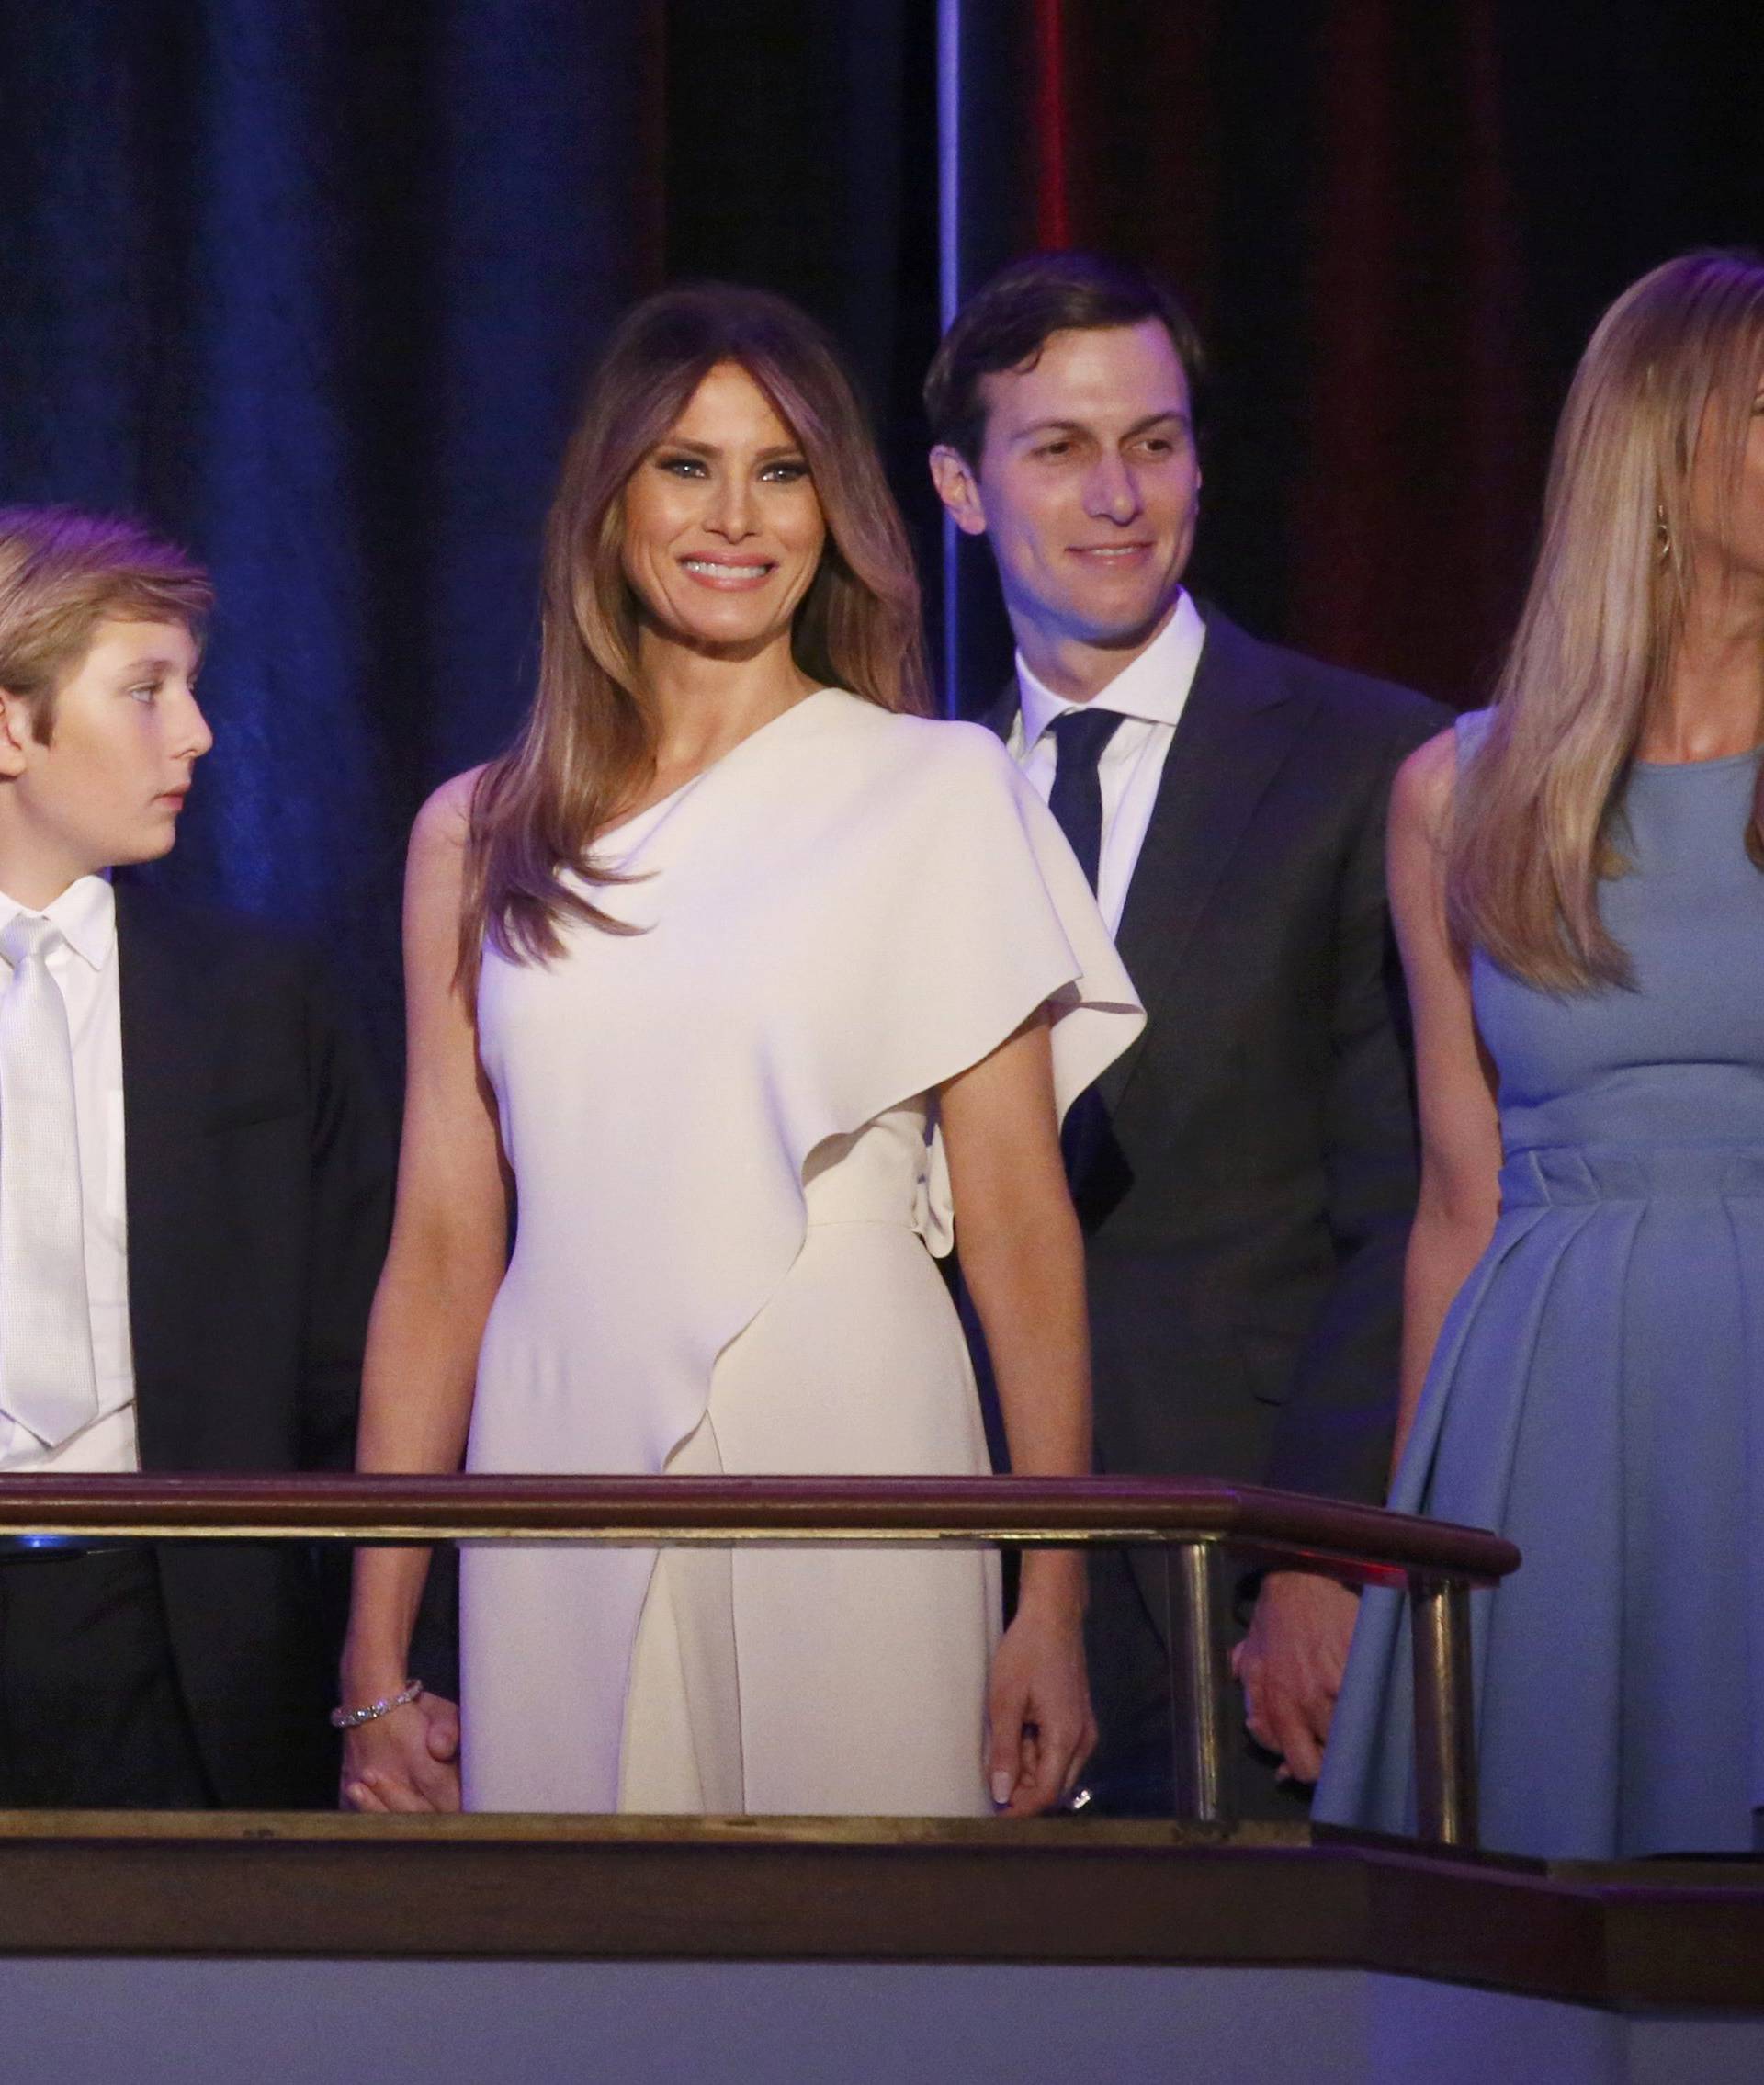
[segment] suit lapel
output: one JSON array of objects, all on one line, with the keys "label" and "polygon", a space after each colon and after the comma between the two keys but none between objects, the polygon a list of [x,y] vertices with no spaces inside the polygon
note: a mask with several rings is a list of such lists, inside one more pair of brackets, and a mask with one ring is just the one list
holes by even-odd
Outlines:
[{"label": "suit lapel", "polygon": [[[1095,1089],[1113,1116],[1142,1056],[1148,1038],[1168,1016],[1178,990],[1181,958],[1230,859],[1273,776],[1301,732],[1310,705],[1294,696],[1272,652],[1209,606],[1203,611],[1206,633],[1193,682],[1166,761],[1153,812],[1132,878],[1116,941],[1122,959],[1148,1011],[1147,1027],[1102,1076]],[[1021,703],[1014,676],[985,713],[984,723],[1007,742]]]},{"label": "suit lapel", "polygon": [[180,1467],[187,1416],[175,1409],[191,1364],[180,1315],[207,1256],[200,1218],[187,1193],[204,1104],[209,1094],[211,1047],[195,1011],[204,1003],[187,976],[190,955],[153,894],[117,878],[118,939],[125,1133],[128,1281],[139,1425],[143,1467]]},{"label": "suit lapel", "polygon": [[1098,1092],[1113,1115],[1143,1056],[1146,1040],[1170,1015],[1178,990],[1182,955],[1271,781],[1295,744],[1309,706],[1295,698],[1269,652],[1210,607],[1204,614],[1206,634],[1195,676],[1167,757],[1153,813],[1130,884],[1117,938],[1118,951],[1148,1014],[1148,1026],[1098,1082]]}]

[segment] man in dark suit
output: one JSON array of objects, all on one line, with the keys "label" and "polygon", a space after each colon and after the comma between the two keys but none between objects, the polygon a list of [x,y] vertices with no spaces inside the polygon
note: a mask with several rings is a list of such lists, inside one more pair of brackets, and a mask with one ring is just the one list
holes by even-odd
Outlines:
[{"label": "man in dark suit", "polygon": [[[1170,291],[1136,269],[1066,253],[1014,264],[969,300],[943,344],[926,383],[936,487],[958,527],[989,540],[1018,647],[1017,674],[989,719],[1071,837],[1149,1015],[1147,1031],[1072,1113],[1065,1142],[1087,1245],[1099,1468],[1109,1473],[1211,1476],[1371,1501],[1382,1498],[1395,1401],[1402,1258],[1416,1191],[1415,1127],[1383,882],[1383,822],[1394,767],[1443,720],[1421,697],[1259,642],[1182,588],[1201,501],[1193,398],[1202,362],[1193,326]],[[1250,1813],[1280,1814],[1275,1778],[1314,1780],[1355,1611],[1354,1596],[1311,1574],[1280,1572],[1262,1581],[1237,1663],[1257,1749],[1245,1748],[1238,1798]],[[1092,1577],[1090,1649],[1102,1737],[1090,1784],[1104,1807],[1159,1810],[1170,1800],[1166,1594],[1156,1554],[1101,1558]]]},{"label": "man in dark suit", "polygon": [[[133,526],[57,510],[0,510],[0,1472],[286,1471],[350,1467],[365,1323],[390,1221],[391,1144],[358,1043],[310,958],[261,926],[177,904],[110,870],[167,853],[196,763],[212,742],[192,690],[209,587],[189,561]],[[302,1546],[241,1543],[12,1554],[0,1562],[0,1805],[295,1807],[335,1802],[336,1749],[325,1719],[334,1694],[341,1588]]]}]

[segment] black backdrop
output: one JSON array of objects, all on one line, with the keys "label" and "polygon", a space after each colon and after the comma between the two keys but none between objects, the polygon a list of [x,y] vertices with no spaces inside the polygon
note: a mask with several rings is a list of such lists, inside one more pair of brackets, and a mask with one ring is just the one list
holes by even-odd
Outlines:
[{"label": "black backdrop", "polygon": [[[218,732],[169,878],[324,931],[393,1056],[397,881],[404,830],[426,788],[504,741],[531,677],[537,526],[586,362],[619,305],[672,273],[722,273],[795,294],[833,325],[859,368],[924,555],[934,638],[941,615],[937,522],[923,481],[915,387],[935,337],[938,294],[938,0],[0,0],[0,499],[67,500],[146,512],[214,564],[222,599],[204,688]],[[1167,268],[1195,302],[1219,365],[1198,579],[1265,633],[1470,701],[1498,646],[1530,548],[1548,428],[1577,347],[1601,304],[1641,268],[1690,244],[1764,241],[1764,11],[1653,0],[1298,0],[1252,8],[1216,0],[965,0],[959,11],[960,264],[966,284],[1037,239],[1110,244]],[[974,708],[1008,656],[981,562],[963,566],[959,699]]]}]

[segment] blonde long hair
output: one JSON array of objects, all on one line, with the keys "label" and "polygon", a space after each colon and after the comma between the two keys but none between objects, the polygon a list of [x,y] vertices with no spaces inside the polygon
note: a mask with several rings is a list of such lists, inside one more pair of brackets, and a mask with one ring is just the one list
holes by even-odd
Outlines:
[{"label": "blonde long hair", "polygon": [[[1629,960],[1600,917],[1599,882],[1624,869],[1612,823],[1650,706],[1663,694],[1684,627],[1690,579],[1691,474],[1700,441],[1727,468],[1716,470],[1716,529],[1725,536],[1764,360],[1764,263],[1748,254],[1707,252],[1679,256],[1653,270],[1619,297],[1597,326],[1571,385],[1554,448],[1539,555],[1520,622],[1498,681],[1490,729],[1462,771],[1446,855],[1446,898],[1453,932],[1532,984],[1566,992],[1629,980]],[[1753,862],[1764,868],[1764,806],[1756,801],[1743,842]]]},{"label": "blonde long hair", "polygon": [[600,905],[558,878],[564,867],[591,887],[620,880],[590,859],[594,836],[653,769],[654,737],[637,668],[637,604],[622,570],[623,492],[635,469],[678,420],[704,377],[721,363],[741,365],[768,396],[802,447],[827,525],[827,547],[796,616],[791,644],[796,664],[819,684],[841,686],[889,710],[929,710],[918,589],[909,540],[858,401],[830,340],[808,316],[783,300],[752,289],[706,282],[666,289],[635,307],[617,327],[595,372],[548,519],[543,560],[540,661],[537,696],[514,745],[481,776],[471,805],[459,949],[461,981],[471,979],[485,941],[511,960],[544,961],[560,952],[562,925],[571,918],[622,932]]}]

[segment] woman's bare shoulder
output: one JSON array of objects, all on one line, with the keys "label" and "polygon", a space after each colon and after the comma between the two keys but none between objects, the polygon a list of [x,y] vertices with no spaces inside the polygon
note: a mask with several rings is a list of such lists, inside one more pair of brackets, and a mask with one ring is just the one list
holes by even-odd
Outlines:
[{"label": "woman's bare shoulder", "polygon": [[1459,749],[1456,728],[1448,728],[1422,742],[1397,768],[1392,788],[1391,822],[1393,833],[1417,832],[1437,841],[1449,826],[1456,782]]},{"label": "woman's bare shoulder", "polygon": [[473,799],[485,767],[480,766],[453,777],[435,790],[422,806],[413,823],[407,855],[406,876],[407,904],[416,905],[424,915],[457,917],[464,890],[468,844]]},{"label": "woman's bare shoulder", "polygon": [[473,802],[481,781],[488,767],[481,764],[444,782],[426,799],[418,812],[412,830],[411,852],[413,860],[463,854],[469,833]]}]

